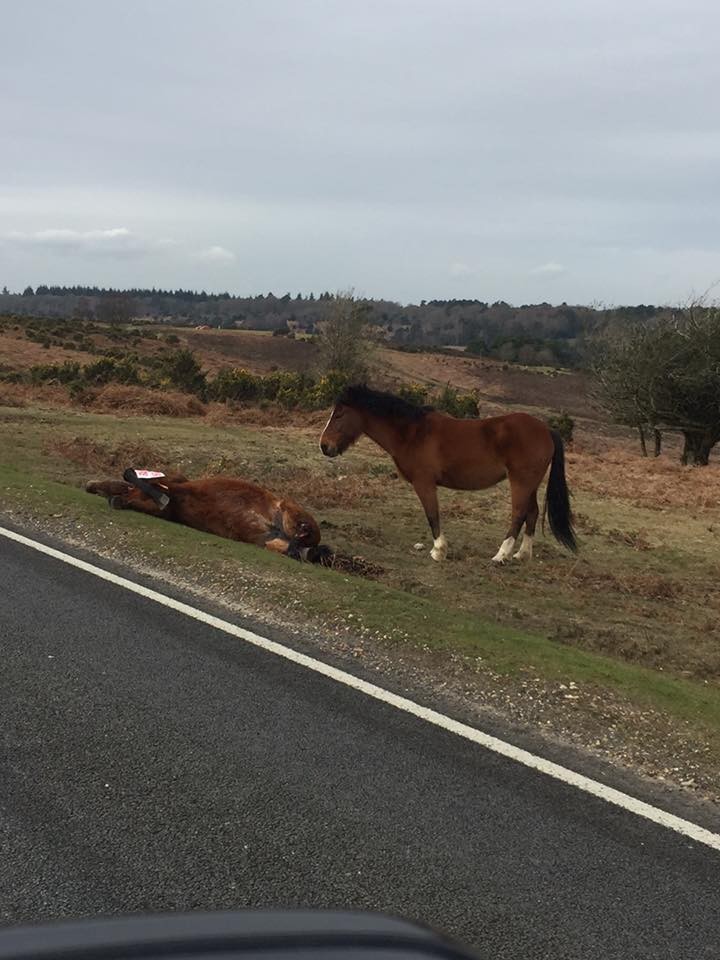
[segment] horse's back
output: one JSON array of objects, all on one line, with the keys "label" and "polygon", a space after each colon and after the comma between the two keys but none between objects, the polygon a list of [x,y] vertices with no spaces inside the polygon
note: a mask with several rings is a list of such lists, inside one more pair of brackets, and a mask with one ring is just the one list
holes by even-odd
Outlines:
[{"label": "horse's back", "polygon": [[552,456],[553,444],[549,428],[537,418],[527,413],[519,412],[479,419],[459,419],[439,414],[430,414],[430,429],[435,438],[434,447],[437,482],[441,485],[458,489],[481,489],[495,485],[507,476],[508,472],[528,469],[533,472],[546,469]]}]

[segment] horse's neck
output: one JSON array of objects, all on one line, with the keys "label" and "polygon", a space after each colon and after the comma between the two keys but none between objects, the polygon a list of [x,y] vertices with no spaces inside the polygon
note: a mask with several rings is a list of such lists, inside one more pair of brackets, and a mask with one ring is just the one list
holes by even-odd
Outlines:
[{"label": "horse's neck", "polygon": [[367,436],[394,458],[397,455],[400,444],[400,439],[397,427],[385,420],[369,415],[365,419],[364,431]]}]

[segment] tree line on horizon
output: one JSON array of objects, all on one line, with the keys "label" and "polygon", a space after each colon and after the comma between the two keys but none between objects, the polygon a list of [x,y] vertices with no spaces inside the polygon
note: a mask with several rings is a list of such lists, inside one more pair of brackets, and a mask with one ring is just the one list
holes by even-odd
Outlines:
[{"label": "tree line on horizon", "polygon": [[[406,305],[387,300],[359,298],[365,308],[367,321],[387,344],[404,349],[462,347],[472,354],[528,365],[575,367],[582,362],[584,341],[611,320],[641,321],[668,314],[668,308],[644,304],[609,308],[548,303],[512,305],[504,301],[487,302],[477,299],[434,299]],[[270,331],[282,335],[314,334],[332,311],[338,294],[329,292],[277,296],[272,293],[243,297],[203,291],[133,288],[125,290],[87,286],[55,286],[42,284],[13,293],[5,287],[0,294],[0,313],[76,319],[116,324],[140,321],[192,326],[203,325],[225,329],[239,328]]]}]

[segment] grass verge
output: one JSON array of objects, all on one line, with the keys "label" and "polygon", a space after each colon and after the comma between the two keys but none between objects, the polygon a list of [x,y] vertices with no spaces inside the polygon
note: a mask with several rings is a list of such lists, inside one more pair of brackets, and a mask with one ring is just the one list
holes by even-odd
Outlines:
[{"label": "grass verge", "polygon": [[113,514],[101,499],[89,496],[76,486],[47,476],[39,465],[16,464],[0,461],[0,491],[6,506],[23,508],[38,520],[69,520],[77,531],[97,533],[107,542],[121,542],[124,554],[135,555],[160,571],[171,568],[192,580],[199,570],[208,584],[215,576],[222,580],[253,581],[267,603],[292,612],[293,619],[303,619],[382,638],[389,646],[408,645],[436,652],[457,654],[483,669],[514,677],[539,676],[547,680],[587,684],[612,691],[642,707],[655,710],[692,726],[715,754],[720,752],[720,695],[716,686],[679,678],[563,644],[531,631],[504,626],[464,611],[448,608],[433,598],[419,597],[390,586],[288,561],[257,549],[131,513]]}]

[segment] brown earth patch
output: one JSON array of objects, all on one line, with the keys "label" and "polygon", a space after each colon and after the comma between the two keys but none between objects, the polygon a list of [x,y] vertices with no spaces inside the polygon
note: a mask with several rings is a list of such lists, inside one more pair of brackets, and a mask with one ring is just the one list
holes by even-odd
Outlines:
[{"label": "brown earth patch", "polygon": [[232,366],[243,367],[254,373],[267,373],[277,369],[299,372],[308,372],[317,362],[317,347],[309,341],[240,331],[176,331],[182,344],[198,354],[202,360],[204,368],[213,374],[224,367]]}]

